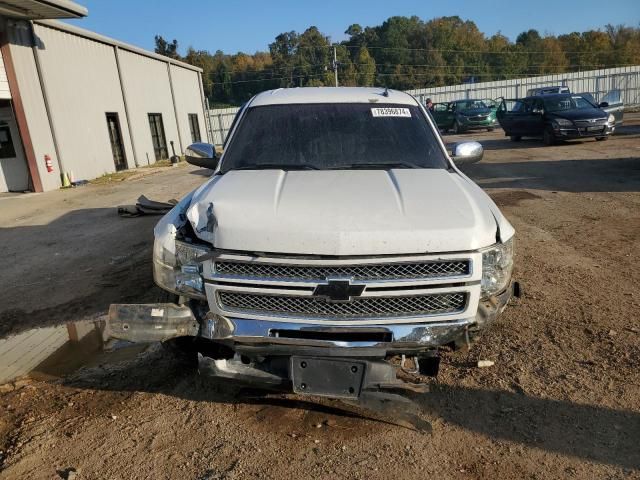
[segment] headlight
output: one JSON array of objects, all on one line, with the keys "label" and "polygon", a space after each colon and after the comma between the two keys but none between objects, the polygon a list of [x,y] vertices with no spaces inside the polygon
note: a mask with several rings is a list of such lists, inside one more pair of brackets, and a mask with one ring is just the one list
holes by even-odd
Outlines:
[{"label": "headlight", "polygon": [[573,124],[570,120],[562,118],[556,118],[558,119],[554,119],[553,122],[555,124],[559,127],[571,127],[574,125]]},{"label": "headlight", "polygon": [[615,116],[613,114],[609,114],[608,119],[609,120],[607,120],[609,124],[611,124],[615,123]]},{"label": "headlight", "polygon": [[514,244],[514,239],[513,237],[506,242],[494,245],[482,251],[482,269],[481,292],[481,297],[484,298],[500,293],[508,287],[510,281],[513,266]]},{"label": "headlight", "polygon": [[188,243],[176,240],[174,253],[168,250],[163,242],[156,240],[154,243],[153,262],[155,282],[162,288],[182,296],[204,299],[205,297],[203,281],[200,266],[195,260],[209,252],[208,247]]}]

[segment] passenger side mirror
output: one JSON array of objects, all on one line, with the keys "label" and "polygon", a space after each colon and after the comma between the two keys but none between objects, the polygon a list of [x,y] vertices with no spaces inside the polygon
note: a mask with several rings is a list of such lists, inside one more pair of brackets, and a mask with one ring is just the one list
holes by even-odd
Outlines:
[{"label": "passenger side mirror", "polygon": [[538,115],[542,115],[544,114],[544,110],[541,108],[534,108],[532,111],[533,114]]},{"label": "passenger side mirror", "polygon": [[597,105],[601,108],[604,108],[609,107],[609,103],[607,102],[602,102]]},{"label": "passenger side mirror", "polygon": [[452,151],[452,158],[457,165],[476,163],[483,159],[483,146],[478,142],[472,141],[470,142],[465,142],[454,144]]},{"label": "passenger side mirror", "polygon": [[215,170],[218,164],[219,159],[216,152],[214,145],[207,143],[195,143],[188,146],[185,152],[185,157],[187,162],[195,166]]}]

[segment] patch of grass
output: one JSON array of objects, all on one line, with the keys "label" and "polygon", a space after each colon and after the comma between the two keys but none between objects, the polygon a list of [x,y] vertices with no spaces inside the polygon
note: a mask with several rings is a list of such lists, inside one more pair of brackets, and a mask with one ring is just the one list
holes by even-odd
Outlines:
[{"label": "patch of grass", "polygon": [[95,179],[89,181],[89,183],[96,185],[104,185],[113,183],[123,181],[137,173],[135,170],[127,170],[119,172],[111,173],[107,173]]},{"label": "patch of grass", "polygon": [[[129,178],[133,176],[140,176],[142,171],[151,169],[172,167],[170,159],[163,159],[149,165],[143,165],[138,168],[111,173],[106,173],[100,177],[89,181],[89,183],[97,185],[104,185],[127,180]],[[180,156],[180,163],[184,161],[184,156]]]}]

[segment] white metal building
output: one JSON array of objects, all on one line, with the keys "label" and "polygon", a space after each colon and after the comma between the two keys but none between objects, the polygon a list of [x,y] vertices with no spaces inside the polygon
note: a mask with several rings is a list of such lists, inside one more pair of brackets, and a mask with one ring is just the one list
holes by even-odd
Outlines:
[{"label": "white metal building", "polygon": [[90,179],[119,170],[151,164],[172,155],[172,143],[179,156],[189,143],[206,139],[201,69],[52,19],[84,17],[87,13],[86,9],[68,0],[0,0],[0,191],[43,191],[60,188],[64,174],[75,180]]}]

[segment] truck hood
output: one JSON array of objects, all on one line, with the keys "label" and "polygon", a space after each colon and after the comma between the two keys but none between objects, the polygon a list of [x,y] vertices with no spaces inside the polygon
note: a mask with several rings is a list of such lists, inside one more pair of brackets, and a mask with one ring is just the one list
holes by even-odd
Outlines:
[{"label": "truck hood", "polygon": [[467,179],[457,173],[441,169],[394,169],[390,170],[343,170],[309,171],[258,170],[232,171],[213,178],[193,194],[187,217],[198,236],[218,248],[232,250],[315,255],[375,255],[465,251],[478,249],[495,243],[497,228],[490,199]]}]

